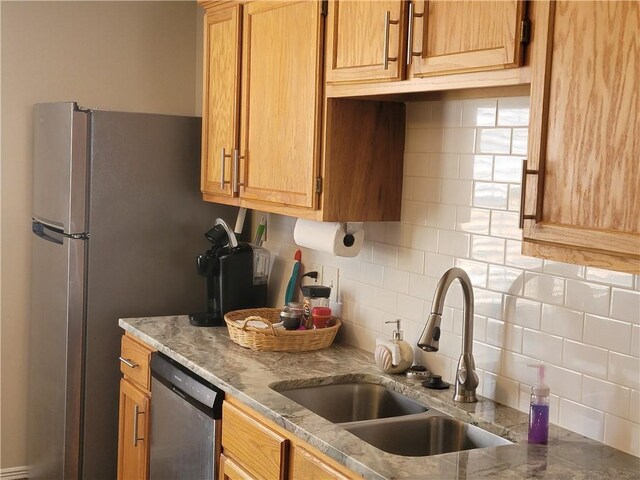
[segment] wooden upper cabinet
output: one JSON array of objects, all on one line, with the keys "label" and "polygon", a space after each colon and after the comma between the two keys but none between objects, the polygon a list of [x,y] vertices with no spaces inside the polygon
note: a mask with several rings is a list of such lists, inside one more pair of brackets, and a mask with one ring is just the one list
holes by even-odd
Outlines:
[{"label": "wooden upper cabinet", "polygon": [[525,214],[534,218],[525,220],[523,253],[568,262],[638,273],[640,269],[640,112],[640,4],[636,2],[579,2],[559,0],[550,4],[548,29],[543,33],[548,39],[547,46],[533,65],[532,76],[531,116]]},{"label": "wooden upper cabinet", "polygon": [[525,13],[524,0],[466,0],[464,1],[417,1],[413,3],[410,13],[410,42],[411,56],[410,75],[417,77],[518,67],[522,63],[521,46],[521,31]]},{"label": "wooden upper cabinet", "polygon": [[321,128],[322,86],[322,41],[323,23],[321,15],[322,2],[274,2],[251,2],[244,6],[243,21],[242,90],[241,94],[240,195],[246,199],[307,208],[317,207],[316,181],[319,171]]},{"label": "wooden upper cabinet", "polygon": [[206,11],[204,22],[204,38],[203,117],[201,190],[205,193],[229,197],[233,196],[232,183],[234,152],[238,148],[239,130],[240,80],[240,62],[241,6],[237,5],[223,10]]},{"label": "wooden upper cabinet", "polygon": [[405,26],[406,2],[402,0],[382,1],[335,0],[329,3],[327,21],[326,81],[330,83],[399,80],[403,78],[405,61],[402,55],[406,43]]}]

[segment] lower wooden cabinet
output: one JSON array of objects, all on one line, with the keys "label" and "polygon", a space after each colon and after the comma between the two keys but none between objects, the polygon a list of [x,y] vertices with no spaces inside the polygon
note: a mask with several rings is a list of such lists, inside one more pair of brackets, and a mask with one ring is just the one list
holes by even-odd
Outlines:
[{"label": "lower wooden cabinet", "polygon": [[325,455],[241,403],[228,396],[223,406],[222,431],[222,449],[219,480],[253,479],[258,480],[278,480],[286,478],[292,480],[343,480],[359,478],[359,476],[340,465]]},{"label": "lower wooden cabinet", "polygon": [[126,379],[122,379],[120,384],[118,459],[118,480],[143,480],[148,478],[149,452],[149,414],[150,400],[149,396],[141,391]]},{"label": "lower wooden cabinet", "polygon": [[150,388],[150,364],[151,354],[154,350],[144,343],[128,334],[122,336],[121,346],[120,367],[123,374],[120,385],[118,444],[118,465],[117,476],[118,480],[147,480],[149,475],[149,440]]}]

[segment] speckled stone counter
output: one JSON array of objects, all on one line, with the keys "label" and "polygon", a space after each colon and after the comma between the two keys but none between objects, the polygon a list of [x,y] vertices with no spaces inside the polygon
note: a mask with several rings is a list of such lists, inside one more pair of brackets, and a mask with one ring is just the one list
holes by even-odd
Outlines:
[{"label": "speckled stone counter", "polygon": [[[191,326],[186,316],[121,319],[119,323],[122,328],[159,351],[167,355],[350,469],[368,479],[607,479],[640,479],[640,459],[558,427],[551,425],[548,446],[526,444],[527,415],[482,397],[474,404],[455,404],[452,399],[452,390],[435,391],[423,388],[420,381],[407,379],[404,375],[384,375],[376,368],[371,354],[349,346],[334,344],[331,348],[305,353],[255,352],[234,344],[228,336],[226,327],[199,328]],[[270,385],[286,382],[305,385],[344,380],[345,375],[387,385],[420,402],[509,439],[516,444],[424,457],[406,457],[389,454],[381,451],[271,389]]]}]

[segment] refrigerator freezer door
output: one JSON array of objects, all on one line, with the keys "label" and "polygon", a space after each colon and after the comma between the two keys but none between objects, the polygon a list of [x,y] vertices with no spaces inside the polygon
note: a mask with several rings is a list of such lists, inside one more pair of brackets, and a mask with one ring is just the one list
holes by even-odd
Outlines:
[{"label": "refrigerator freezer door", "polygon": [[33,218],[70,234],[86,232],[87,174],[87,131],[88,113],[78,110],[75,102],[38,104],[34,108],[34,153]]}]

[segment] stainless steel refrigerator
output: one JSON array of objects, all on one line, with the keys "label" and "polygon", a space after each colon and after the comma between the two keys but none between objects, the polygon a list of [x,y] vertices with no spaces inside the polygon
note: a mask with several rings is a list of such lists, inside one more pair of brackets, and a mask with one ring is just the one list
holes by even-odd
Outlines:
[{"label": "stainless steel refrigerator", "polygon": [[202,202],[199,190],[200,118],[85,110],[72,103],[36,104],[34,111],[34,175],[31,304],[29,355],[28,430],[29,478],[56,479],[116,479],[119,383],[120,317],[182,314],[206,310],[205,280],[196,273],[196,256],[209,246],[204,235],[218,217],[235,220],[235,209]]}]

